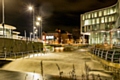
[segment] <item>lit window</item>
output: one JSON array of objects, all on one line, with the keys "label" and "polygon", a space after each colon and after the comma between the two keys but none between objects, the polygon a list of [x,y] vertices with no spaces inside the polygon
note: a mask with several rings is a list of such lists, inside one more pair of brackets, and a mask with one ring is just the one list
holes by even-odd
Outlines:
[{"label": "lit window", "polygon": [[112,8],[111,10],[110,8],[110,13],[108,14],[113,14],[114,13]]},{"label": "lit window", "polygon": [[92,12],[92,17],[93,19],[94,15]]},{"label": "lit window", "polygon": [[107,15],[107,10],[104,10],[104,15]]},{"label": "lit window", "polygon": [[94,17],[97,17],[97,12],[95,12],[94,15]]},{"label": "lit window", "polygon": [[105,17],[105,22],[107,22],[107,17]]},{"label": "lit window", "polygon": [[104,17],[101,18],[101,23],[104,23]]},{"label": "lit window", "polygon": [[112,21],[115,21],[115,19],[113,15],[112,17]]},{"label": "lit window", "polygon": [[89,13],[88,16],[89,19],[91,17]]},{"label": "lit window", "polygon": [[111,22],[112,21],[112,17],[110,16],[109,18],[109,22]]},{"label": "lit window", "polygon": [[85,18],[83,14],[82,19],[83,21]]},{"label": "lit window", "polygon": [[95,24],[95,19],[92,19],[92,24]]},{"label": "lit window", "polygon": [[90,25],[91,24],[91,20],[85,20],[85,24],[83,25]]},{"label": "lit window", "polygon": [[96,23],[100,24],[99,23],[99,18],[97,18],[96,21]]},{"label": "lit window", "polygon": [[117,12],[115,7],[114,9],[114,13],[116,13]]},{"label": "lit window", "polygon": [[99,11],[99,16],[102,16],[102,11]]}]

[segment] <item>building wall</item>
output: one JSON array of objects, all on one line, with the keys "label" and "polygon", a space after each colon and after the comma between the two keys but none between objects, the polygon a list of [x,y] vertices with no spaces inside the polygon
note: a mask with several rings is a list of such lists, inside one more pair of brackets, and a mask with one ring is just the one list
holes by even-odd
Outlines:
[{"label": "building wall", "polygon": [[112,31],[110,30],[117,29],[118,25],[116,25],[116,23],[120,14],[119,8],[120,10],[120,3],[119,5],[120,0],[116,3],[116,4],[109,7],[96,10],[84,13],[85,14],[81,14],[81,34],[86,35],[89,33],[89,44],[96,44],[103,43],[107,42],[109,44],[111,43],[110,39],[113,39],[112,42],[113,44],[116,41],[115,38],[117,38],[118,34],[117,35],[117,31]]}]

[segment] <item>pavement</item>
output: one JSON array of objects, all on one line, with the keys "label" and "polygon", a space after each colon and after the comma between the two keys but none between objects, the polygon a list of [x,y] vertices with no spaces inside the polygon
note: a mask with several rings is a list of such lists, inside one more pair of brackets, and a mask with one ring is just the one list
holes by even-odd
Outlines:
[{"label": "pavement", "polygon": [[[42,80],[44,77],[44,80],[59,80],[60,76],[64,77],[68,77],[69,78],[73,75],[72,71],[74,70],[75,73],[74,74],[76,76],[77,80],[81,80],[81,77],[84,77],[82,76],[87,74],[86,73],[85,63],[89,65],[92,69],[97,69],[99,71],[103,71],[104,69],[99,62],[99,61],[94,60],[88,53],[85,49],[80,49],[75,51],[69,52],[52,52],[54,53],[49,52],[45,54],[40,53],[38,54],[32,54],[23,58],[21,58],[13,60],[7,64],[3,66],[2,67],[0,71],[0,80]],[[105,72],[94,72],[94,75],[98,75],[100,73],[101,77],[107,78],[109,80],[113,80],[111,75],[107,74],[103,73]],[[42,79],[41,74],[43,74],[44,75]],[[65,78],[61,80],[69,80]],[[41,60],[42,62],[42,68],[41,65]],[[90,74],[89,72],[88,74]]]},{"label": "pavement", "polygon": [[42,80],[42,76],[40,74],[27,72],[22,72],[12,71],[8,70],[0,69],[0,80]]}]

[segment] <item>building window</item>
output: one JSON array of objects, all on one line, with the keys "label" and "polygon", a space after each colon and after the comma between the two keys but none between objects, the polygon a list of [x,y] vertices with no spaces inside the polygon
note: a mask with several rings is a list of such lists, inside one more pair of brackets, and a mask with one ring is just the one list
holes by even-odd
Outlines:
[{"label": "building window", "polygon": [[109,14],[113,14],[114,12],[113,13],[113,8],[111,8]]},{"label": "building window", "polygon": [[95,12],[94,15],[94,17],[97,17],[97,12]]},{"label": "building window", "polygon": [[112,21],[115,21],[115,17],[113,15],[112,17]]},{"label": "building window", "polygon": [[110,15],[109,17],[109,22],[111,22],[112,21],[112,17]]},{"label": "building window", "polygon": [[104,15],[107,15],[107,10],[104,10]]},{"label": "building window", "polygon": [[90,20],[85,20],[85,24],[83,25],[91,25],[91,20],[89,19]]},{"label": "building window", "polygon": [[93,32],[95,29],[96,31],[96,26],[94,24],[92,27]]},{"label": "building window", "polygon": [[87,31],[90,31],[90,26],[85,26],[87,27]]},{"label": "building window", "polygon": [[104,17],[101,18],[101,23],[104,23]]},{"label": "building window", "polygon": [[113,12],[116,13],[117,11],[117,9],[115,5],[113,8]]},{"label": "building window", "polygon": [[83,20],[85,20],[85,16],[83,14],[82,19]]},{"label": "building window", "polygon": [[82,30],[82,32],[86,32],[85,31],[84,29],[85,29],[83,25]]},{"label": "building window", "polygon": [[101,23],[99,22],[99,18],[97,18],[96,21],[97,24]]},{"label": "building window", "polygon": [[108,22],[107,17],[105,17],[105,22]]},{"label": "building window", "polygon": [[92,12],[92,18],[94,18],[94,14]]},{"label": "building window", "polygon": [[95,30],[97,30],[99,29],[99,25],[97,25],[99,24],[95,25],[94,29],[95,27]]},{"label": "building window", "polygon": [[99,11],[99,17],[102,16],[102,11]]},{"label": "building window", "polygon": [[92,24],[95,24],[95,19],[92,19]]},{"label": "building window", "polygon": [[92,15],[88,14],[88,18],[91,18],[91,16]]}]

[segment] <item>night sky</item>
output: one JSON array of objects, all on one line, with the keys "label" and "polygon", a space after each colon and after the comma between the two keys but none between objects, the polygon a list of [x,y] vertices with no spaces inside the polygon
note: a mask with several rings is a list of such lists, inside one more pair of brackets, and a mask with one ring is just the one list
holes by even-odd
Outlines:
[{"label": "night sky", "polygon": [[[5,0],[5,24],[7,24],[15,26],[17,28],[16,32],[17,31],[21,32],[21,35],[24,35],[24,31],[26,30],[28,36],[31,31],[32,33],[32,13],[29,13],[31,12],[27,10],[29,4],[30,5],[34,5],[35,12],[36,16],[38,15],[42,15],[43,23],[42,28],[43,26],[43,31],[48,32],[54,32],[56,28],[59,28],[66,31],[71,32],[73,28],[79,28],[80,26],[80,14],[85,12],[89,11],[106,7],[116,3],[118,1],[116,0]],[[3,0],[0,0],[0,23],[2,23],[2,12],[1,1]]]}]

